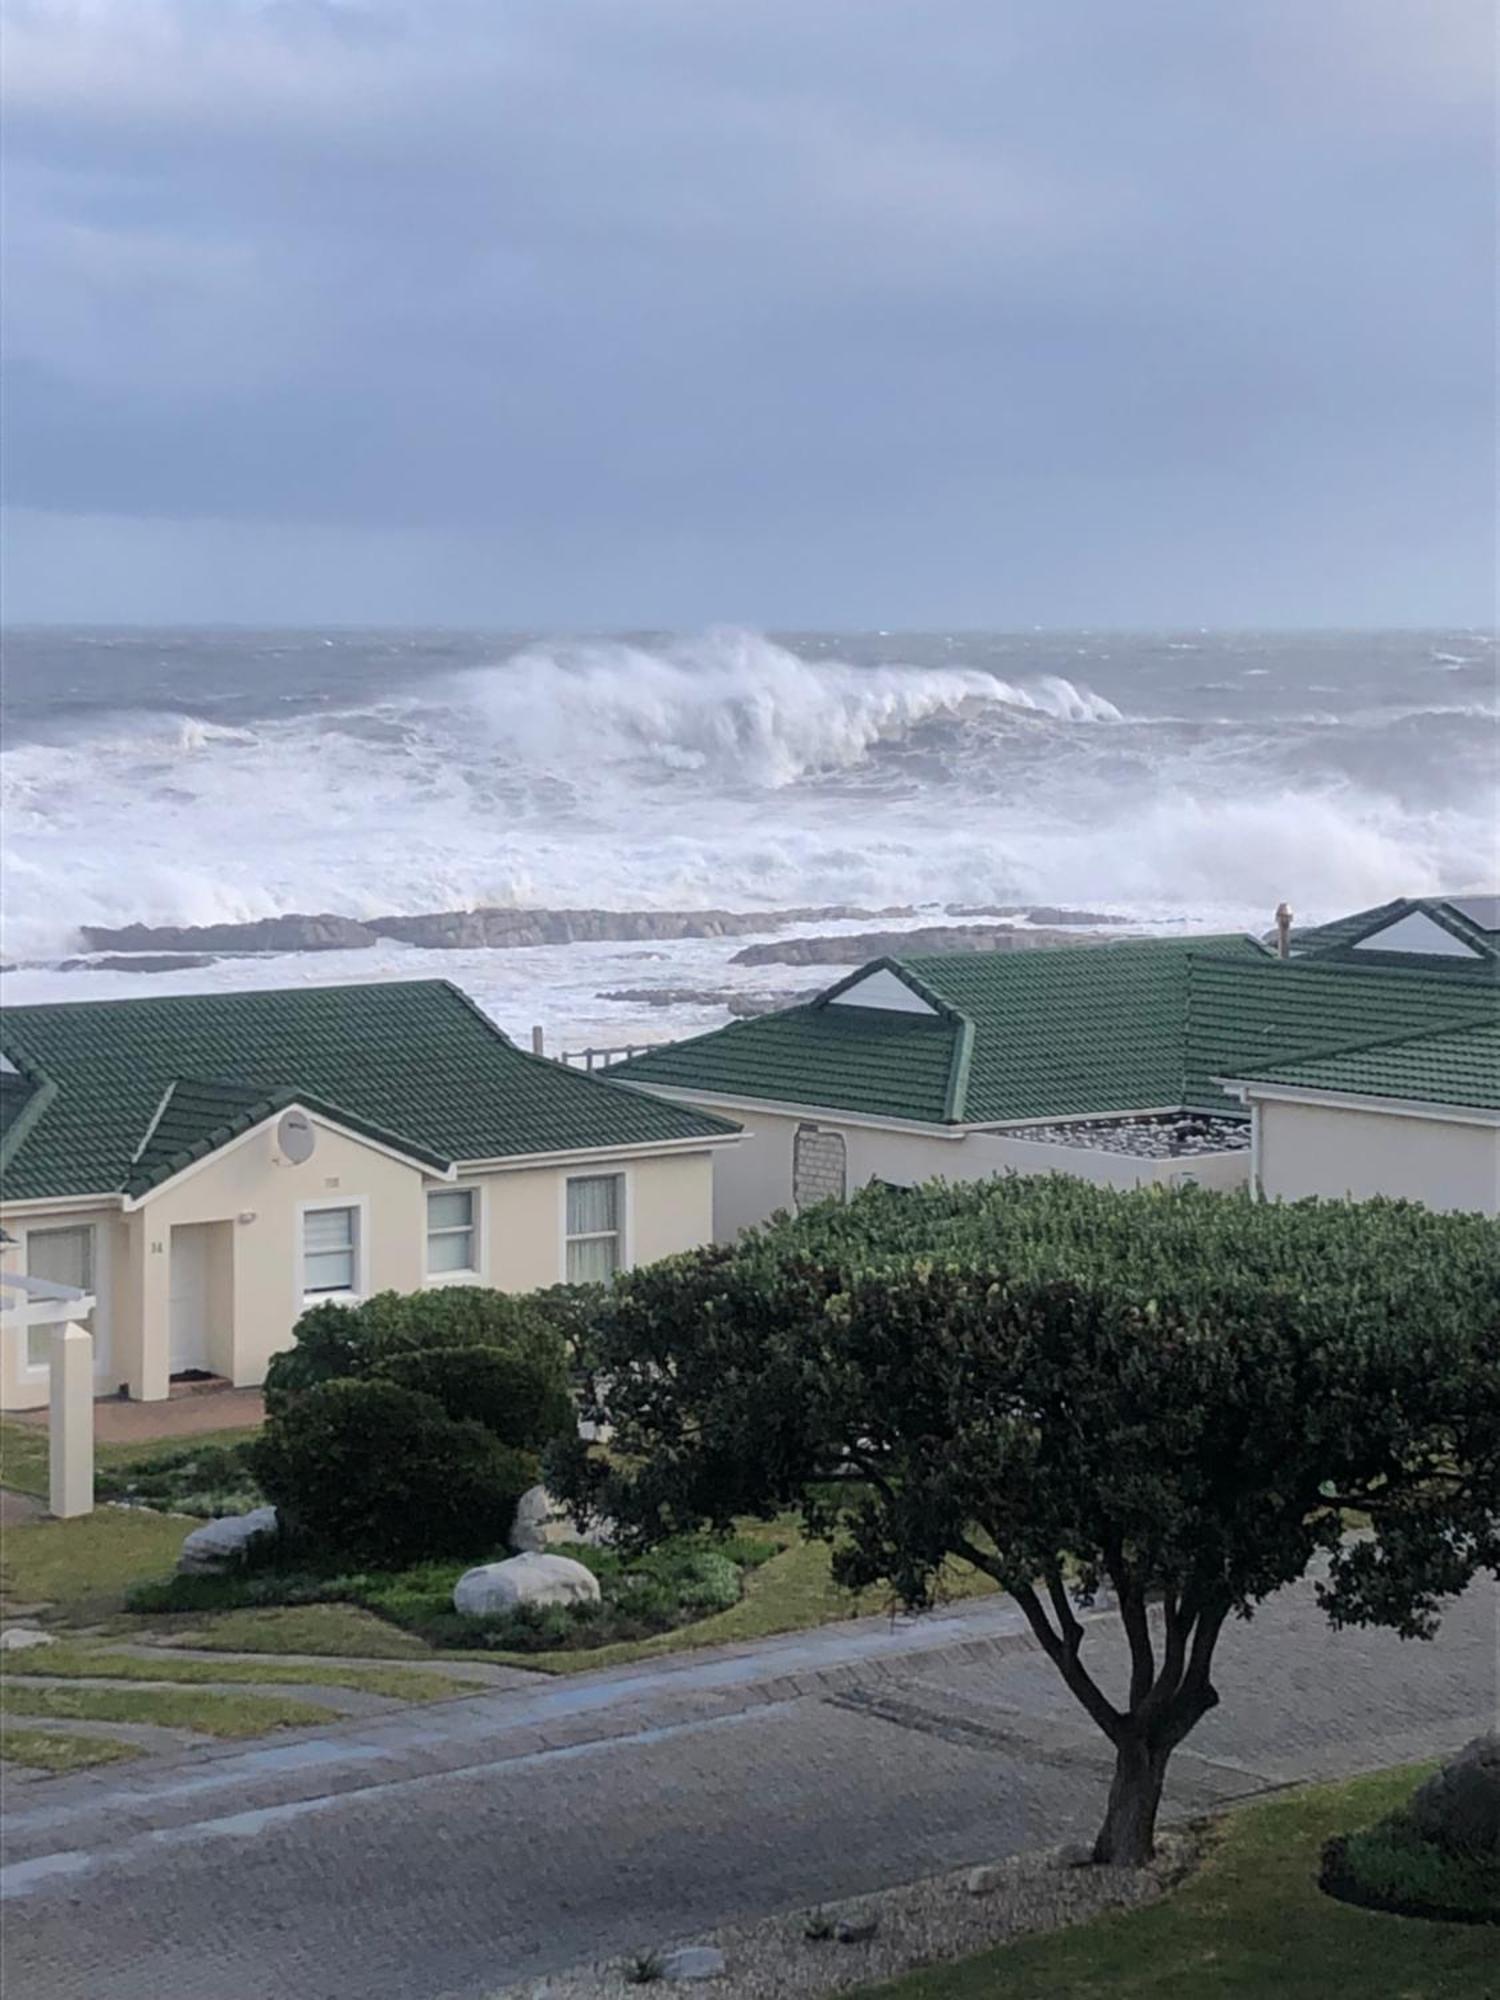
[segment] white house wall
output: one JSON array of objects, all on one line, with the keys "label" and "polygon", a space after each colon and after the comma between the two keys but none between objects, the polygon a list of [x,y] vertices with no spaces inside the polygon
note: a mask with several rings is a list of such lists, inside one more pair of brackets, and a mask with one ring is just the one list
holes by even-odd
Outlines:
[{"label": "white house wall", "polygon": [[1307,1196],[1368,1198],[1378,1195],[1415,1199],[1437,1209],[1500,1214],[1500,1130],[1492,1126],[1301,1102],[1262,1099],[1256,1107],[1260,1187],[1266,1197],[1292,1199]]},{"label": "white house wall", "polygon": [[[622,1256],[627,1263],[647,1262],[709,1240],[712,1231],[714,1154],[708,1150],[472,1174],[449,1184],[357,1138],[319,1124],[315,1153],[303,1165],[274,1164],[271,1128],[256,1131],[150,1196],[135,1212],[58,1210],[3,1217],[10,1231],[83,1220],[96,1222],[107,1253],[99,1272],[100,1308],[110,1334],[109,1364],[98,1380],[102,1391],[127,1382],[132,1396],[158,1400],[169,1393],[170,1231],[181,1224],[220,1223],[211,1275],[213,1312],[208,1362],[240,1386],[258,1385],[302,1312],[302,1216],[307,1205],[350,1205],[359,1208],[360,1291],[415,1291],[427,1284],[425,1193],[444,1184],[478,1191],[479,1273],[448,1282],[478,1282],[516,1293],[549,1286],[565,1277],[566,1180],[575,1174],[618,1173],[625,1177]],[[48,1393],[45,1370],[26,1371],[21,1329],[6,1328],[0,1407],[15,1409],[43,1405]],[[7,1268],[20,1268],[24,1250],[18,1244]]]},{"label": "white house wall", "polygon": [[704,1104],[704,1109],[722,1109],[745,1128],[742,1142],[718,1155],[714,1183],[713,1232],[716,1240],[727,1243],[776,1212],[793,1207],[792,1170],[794,1137],[799,1124],[810,1122],[843,1135],[847,1156],[847,1192],[852,1193],[875,1179],[914,1185],[938,1178],[956,1181],[985,1179],[1004,1172],[1030,1173],[1059,1172],[1107,1185],[1126,1187],[1191,1178],[1208,1188],[1227,1189],[1246,1185],[1250,1159],[1247,1150],[1169,1162],[1017,1139],[1006,1134],[977,1132],[951,1139],[884,1126],[844,1123],[834,1118],[806,1119],[790,1114]]}]

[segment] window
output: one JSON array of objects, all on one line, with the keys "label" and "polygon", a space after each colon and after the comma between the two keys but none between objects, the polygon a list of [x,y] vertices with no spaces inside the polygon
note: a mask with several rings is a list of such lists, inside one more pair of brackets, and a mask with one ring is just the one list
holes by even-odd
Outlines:
[{"label": "window", "polygon": [[794,1204],[799,1212],[827,1199],[844,1200],[846,1191],[846,1150],[844,1138],[839,1131],[802,1123],[796,1128],[793,1144],[792,1188]]},{"label": "window", "polygon": [[618,1174],[570,1179],[567,1183],[566,1238],[566,1278],[569,1283],[607,1283],[621,1267],[622,1178]]},{"label": "window", "polygon": [[456,1272],[477,1273],[478,1267],[475,1190],[435,1190],[427,1194],[427,1271],[433,1277]]},{"label": "window", "polygon": [[[26,1238],[27,1275],[90,1292],[94,1291],[95,1233],[92,1226],[85,1225],[27,1231]],[[42,1324],[27,1327],[27,1367],[46,1368],[50,1359],[50,1325]],[[93,1331],[93,1314],[75,1322]]]},{"label": "window", "polygon": [[348,1206],[318,1208],[305,1211],[303,1219],[303,1290],[308,1295],[354,1292],[356,1288],[358,1236],[356,1208]]}]

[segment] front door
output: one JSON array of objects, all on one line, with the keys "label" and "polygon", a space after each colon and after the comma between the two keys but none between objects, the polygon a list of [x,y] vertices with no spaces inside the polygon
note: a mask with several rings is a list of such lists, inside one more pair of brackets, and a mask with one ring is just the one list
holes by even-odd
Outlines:
[{"label": "front door", "polygon": [[170,1235],[170,1279],[169,1310],[170,1332],[169,1366],[172,1376],[191,1371],[211,1372],[210,1357],[211,1262],[214,1224],[174,1226]]}]

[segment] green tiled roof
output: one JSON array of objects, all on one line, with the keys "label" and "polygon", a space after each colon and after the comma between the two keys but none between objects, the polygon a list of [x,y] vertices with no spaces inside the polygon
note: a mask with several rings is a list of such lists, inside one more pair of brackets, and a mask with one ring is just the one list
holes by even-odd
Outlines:
[{"label": "green tiled roof", "polygon": [[1302,1089],[1500,1110],[1500,1013],[1494,1010],[1459,1027],[1442,1027],[1402,1038],[1375,1041],[1304,1060],[1276,1064],[1245,1080],[1282,1084]]},{"label": "green tiled roof", "polygon": [[1269,1064],[1295,1062],[1371,1040],[1405,1036],[1470,1021],[1498,992],[1492,975],[1488,987],[1471,977],[1459,981],[1426,965],[1395,968],[1330,960],[1227,962],[1206,954],[1194,960],[1189,986],[1187,1030],[1187,1102],[1196,1107],[1222,1109],[1225,1101],[1215,1079],[1261,1073]]},{"label": "green tiled roof", "polygon": [[[1217,1079],[1341,1049],[1355,1042],[1409,1035],[1473,1020],[1487,990],[1471,977],[1458,981],[1425,965],[1394,967],[1322,960],[1282,962],[1252,939],[1221,937],[877,961],[806,1004],[651,1051],[614,1071],[635,1084],[928,1123],[995,1124],[1179,1107],[1244,1115]],[[924,1015],[832,1003],[839,993],[881,966],[939,1010]]]},{"label": "green tiled roof", "polygon": [[3,1194],[11,1200],[112,1192],[138,1195],[294,1100],[438,1168],[457,1162],[724,1136],[736,1128],[721,1120],[521,1052],[457,989],[443,980],[61,1004],[9,1009],[0,1028],[0,1043],[14,1068],[0,1088]]},{"label": "green tiled roof", "polygon": [[868,966],[808,1004],[651,1051],[614,1071],[634,1083],[823,1107],[928,1123],[993,1123],[1177,1106],[1183,1102],[1185,1012],[1189,963],[1204,945],[1252,963],[1265,960],[1264,949],[1247,938],[1156,940],[1008,953],[980,952],[878,961],[941,1011],[927,1016],[830,1003],[834,996],[875,968]]},{"label": "green tiled roof", "polygon": [[[1500,935],[1473,920],[1462,905],[1474,899],[1402,898],[1301,931],[1292,931],[1292,948],[1295,958],[1337,959],[1375,965],[1422,965],[1449,976],[1491,972],[1500,961]],[[1464,954],[1441,953],[1423,954],[1405,950],[1381,951],[1375,944],[1362,942],[1411,914],[1426,918],[1470,949]]]}]

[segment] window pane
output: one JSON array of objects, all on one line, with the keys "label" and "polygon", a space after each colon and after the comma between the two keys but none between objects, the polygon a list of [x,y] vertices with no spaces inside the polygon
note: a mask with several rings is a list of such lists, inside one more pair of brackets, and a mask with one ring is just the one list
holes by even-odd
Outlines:
[{"label": "window pane", "polygon": [[354,1241],[354,1210],[348,1207],[311,1210],[304,1214],[304,1245],[309,1253],[321,1252],[352,1248]]},{"label": "window pane", "polygon": [[607,1283],[618,1270],[618,1238],[612,1235],[569,1241],[567,1247],[567,1279],[569,1283]]},{"label": "window pane", "polygon": [[567,1204],[567,1232],[570,1236],[612,1231],[618,1229],[618,1196],[620,1176],[611,1175],[575,1179],[568,1181]]},{"label": "window pane", "polygon": [[[92,1226],[72,1226],[56,1229],[28,1231],[26,1238],[26,1269],[30,1275],[91,1292],[94,1284],[94,1230]],[[33,1324],[26,1329],[26,1363],[32,1369],[48,1367],[51,1358],[50,1325]],[[92,1333],[94,1323],[92,1313],[76,1317],[74,1321]]]},{"label": "window pane", "polygon": [[473,1221],[473,1190],[430,1192],[427,1198],[427,1217],[429,1230],[470,1228]]},{"label": "window pane", "polygon": [[472,1230],[455,1230],[430,1236],[428,1240],[428,1273],[441,1273],[457,1271],[472,1271],[477,1268],[474,1259],[474,1239]]},{"label": "window pane", "polygon": [[354,1288],[354,1252],[347,1249],[323,1252],[310,1252],[305,1259],[304,1287],[307,1292],[340,1290],[347,1291]]},{"label": "window pane", "polygon": [[91,1291],[93,1283],[93,1229],[89,1227],[69,1227],[28,1232],[26,1240],[27,1267],[29,1275]]}]

